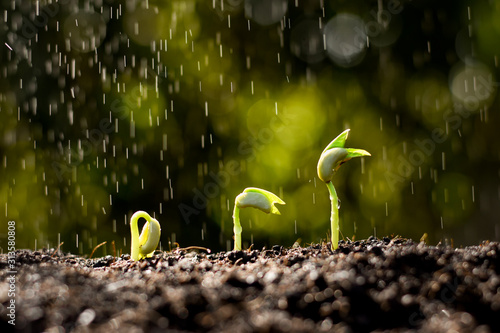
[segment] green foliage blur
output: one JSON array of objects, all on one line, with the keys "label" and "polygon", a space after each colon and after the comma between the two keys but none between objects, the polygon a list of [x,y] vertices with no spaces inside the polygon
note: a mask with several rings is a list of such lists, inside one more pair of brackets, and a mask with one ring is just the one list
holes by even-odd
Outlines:
[{"label": "green foliage blur", "polygon": [[16,248],[60,247],[65,251],[88,255],[98,243],[107,242],[95,255],[113,254],[112,241],[118,253],[130,253],[129,217],[137,210],[145,210],[160,221],[162,228],[161,249],[196,245],[216,250],[229,250],[233,247],[231,215],[236,195],[247,187],[259,187],[274,192],[286,202],[279,217],[248,209],[241,212],[243,247],[302,244],[328,240],[330,204],[326,186],[317,178],[316,165],[323,147],[346,128],[352,129],[346,146],[368,150],[373,156],[354,160],[341,167],[333,181],[341,201],[340,218],[342,237],[352,239],[398,235],[418,240],[426,232],[430,244],[471,245],[486,239],[500,241],[500,159],[498,81],[499,74],[500,6],[497,2],[443,1],[302,1],[288,0],[146,1],[77,0],[40,1],[1,0],[3,17],[0,34],[0,134],[0,247],[7,248],[7,221],[16,221]]}]

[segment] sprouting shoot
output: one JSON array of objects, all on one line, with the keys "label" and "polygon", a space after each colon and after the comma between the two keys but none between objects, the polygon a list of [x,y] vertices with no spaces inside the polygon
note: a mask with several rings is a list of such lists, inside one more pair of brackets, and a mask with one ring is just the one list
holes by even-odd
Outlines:
[{"label": "sprouting shoot", "polygon": [[331,206],[331,240],[332,250],[338,249],[339,233],[339,214],[338,197],[332,181],[333,176],[341,165],[354,157],[371,156],[370,152],[360,149],[344,148],[345,142],[348,136],[350,130],[347,129],[335,138],[323,151],[318,162],[317,171],[319,178],[326,183],[330,194]]},{"label": "sprouting shoot", "polygon": [[[161,233],[161,228],[159,222],[144,211],[138,211],[133,214],[130,221],[131,237],[131,259],[137,261],[147,257],[152,257],[154,252],[158,245]],[[138,220],[143,217],[146,221],[143,227],[141,234],[139,236],[138,225]]]},{"label": "sprouting shoot", "polygon": [[271,192],[258,188],[248,187],[235,198],[235,204],[233,213],[234,233],[234,239],[235,241],[234,250],[239,251],[241,250],[241,237],[242,229],[239,216],[239,212],[240,208],[251,207],[256,208],[266,213],[281,215],[279,211],[275,206],[276,203],[284,205],[285,203],[283,200]]}]

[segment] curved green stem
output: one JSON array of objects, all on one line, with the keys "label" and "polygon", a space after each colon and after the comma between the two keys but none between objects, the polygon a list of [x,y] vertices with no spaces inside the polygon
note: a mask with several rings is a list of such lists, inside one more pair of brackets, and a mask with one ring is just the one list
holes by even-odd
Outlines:
[{"label": "curved green stem", "polygon": [[331,181],[326,184],[330,193],[331,207],[331,242],[332,250],[338,249],[339,235],[339,218],[338,197],[335,189]]},{"label": "curved green stem", "polygon": [[279,211],[275,206],[275,204],[286,204],[283,200],[271,192],[258,188],[248,187],[235,198],[235,204],[233,214],[233,218],[234,228],[233,226],[235,244],[234,249],[236,251],[241,251],[241,239],[242,227],[240,221],[239,212],[240,208],[251,207],[258,209],[268,214],[275,214],[280,215]]},{"label": "curved green stem", "polygon": [[145,219],[146,219],[150,216],[146,212],[140,211],[134,214],[131,218],[130,222],[131,238],[131,258],[136,261],[139,260],[139,238],[138,221],[141,217]]},{"label": "curved green stem", "polygon": [[237,204],[236,203],[233,212],[233,221],[234,225],[233,229],[234,233],[234,238],[235,243],[234,248],[235,251],[241,251],[241,239],[242,227],[240,222],[239,213],[239,208]]},{"label": "curved green stem", "polygon": [[370,156],[372,155],[364,149],[344,148],[345,142],[349,133],[349,128],[335,138],[323,151],[318,162],[317,169],[318,177],[325,182],[330,193],[331,207],[331,229],[332,234],[331,241],[333,250],[338,249],[339,233],[339,218],[338,213],[339,207],[337,194],[331,180],[335,173],[342,164],[355,157]]}]

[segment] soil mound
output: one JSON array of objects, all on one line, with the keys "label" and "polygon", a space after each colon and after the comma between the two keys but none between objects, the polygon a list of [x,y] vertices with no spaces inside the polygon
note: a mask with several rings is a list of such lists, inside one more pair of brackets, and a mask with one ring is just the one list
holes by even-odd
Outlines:
[{"label": "soil mound", "polygon": [[[16,273],[11,273],[6,254],[0,255],[0,331],[43,332],[165,332],[367,332],[371,331],[386,332],[500,332],[500,244],[491,242],[460,249],[427,245],[404,239],[376,239],[372,237],[365,241],[341,242],[338,250],[332,252],[327,244],[288,248],[275,246],[270,249],[209,254],[176,250],[157,254],[152,258],[138,262],[132,262],[127,254],[117,258],[110,256],[97,259],[87,259],[69,254],[58,255],[55,250],[16,250]],[[8,324],[9,278],[15,274],[15,326]]]}]

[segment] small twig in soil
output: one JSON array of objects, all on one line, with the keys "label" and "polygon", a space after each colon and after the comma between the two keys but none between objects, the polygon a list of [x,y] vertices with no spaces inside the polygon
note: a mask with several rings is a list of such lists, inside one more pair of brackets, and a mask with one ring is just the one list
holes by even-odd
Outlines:
[{"label": "small twig in soil", "polygon": [[426,233],[424,233],[420,239],[420,242],[422,242],[426,243],[427,237],[428,239],[428,234]]},{"label": "small twig in soil", "polygon": [[91,259],[96,249],[107,243],[106,241],[104,242],[103,242],[99,244],[95,247],[94,248],[90,255],[89,259]]},{"label": "small twig in soil", "polygon": [[345,240],[346,237],[350,242],[350,239],[349,238],[344,236],[341,230],[339,230],[339,232],[343,240]]},{"label": "small twig in soil", "polygon": [[178,246],[174,251],[178,251],[187,250],[196,249],[206,251],[207,253],[211,253],[211,251],[210,249],[198,246],[191,246],[184,248],[180,248],[178,243],[174,243]]},{"label": "small twig in soil", "polygon": [[65,242],[61,242],[55,250],[53,254],[50,256],[52,257],[57,253],[58,253],[60,248],[64,243]]}]

